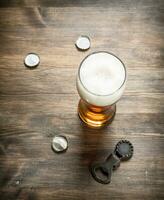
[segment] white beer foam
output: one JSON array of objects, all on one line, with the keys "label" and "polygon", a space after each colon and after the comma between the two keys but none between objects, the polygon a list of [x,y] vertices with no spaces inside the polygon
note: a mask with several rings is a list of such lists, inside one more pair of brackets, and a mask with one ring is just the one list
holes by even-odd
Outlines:
[{"label": "white beer foam", "polygon": [[110,54],[106,52],[100,52],[89,55],[83,62],[82,62],[77,80],[77,88],[81,97],[93,105],[102,106],[110,105],[116,102],[121,96],[123,92],[125,86],[123,85],[126,77],[126,72],[124,67],[121,61],[113,55]]}]

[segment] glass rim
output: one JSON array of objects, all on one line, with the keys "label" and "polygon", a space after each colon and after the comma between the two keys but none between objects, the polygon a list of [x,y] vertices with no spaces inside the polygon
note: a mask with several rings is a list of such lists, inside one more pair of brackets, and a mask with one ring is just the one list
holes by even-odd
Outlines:
[{"label": "glass rim", "polygon": [[[107,51],[95,51],[89,54],[85,57],[84,58],[81,62],[79,66],[78,73],[78,75],[80,82],[86,91],[90,93],[91,94],[95,95],[96,96],[103,96],[101,97],[105,96],[109,96],[115,93],[121,89],[125,83],[127,78],[127,71],[125,65],[121,59],[112,53],[111,53]],[[80,74],[80,70],[83,63],[88,57],[94,54],[98,54],[99,53],[106,53],[111,55],[118,59],[121,63],[124,69],[125,73],[124,81],[122,83],[120,87],[113,92],[108,94],[103,95],[99,94],[97,94],[88,90],[84,85],[81,79]]]}]

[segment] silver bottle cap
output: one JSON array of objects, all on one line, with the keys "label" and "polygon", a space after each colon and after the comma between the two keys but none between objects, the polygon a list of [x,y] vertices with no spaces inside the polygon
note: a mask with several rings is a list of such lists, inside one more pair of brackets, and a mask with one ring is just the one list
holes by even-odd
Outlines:
[{"label": "silver bottle cap", "polygon": [[58,135],[54,137],[52,141],[52,149],[56,152],[62,152],[67,150],[68,146],[68,142],[66,137],[61,135]]},{"label": "silver bottle cap", "polygon": [[38,55],[34,53],[31,53],[27,54],[27,55],[24,60],[24,63],[26,67],[30,68],[34,68],[38,66],[40,62],[40,59]]},{"label": "silver bottle cap", "polygon": [[90,48],[91,44],[90,40],[88,36],[80,36],[77,40],[75,44],[78,49],[82,50],[86,50]]}]

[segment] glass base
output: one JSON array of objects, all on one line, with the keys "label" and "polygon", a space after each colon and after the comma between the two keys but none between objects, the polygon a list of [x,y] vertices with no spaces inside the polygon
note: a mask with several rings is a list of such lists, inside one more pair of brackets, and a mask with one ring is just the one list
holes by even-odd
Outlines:
[{"label": "glass base", "polygon": [[78,109],[78,113],[81,120],[90,127],[96,128],[100,128],[106,125],[111,123],[113,121],[116,111],[116,105],[114,104],[110,106],[101,107],[92,105],[88,103],[81,99],[79,102]]}]

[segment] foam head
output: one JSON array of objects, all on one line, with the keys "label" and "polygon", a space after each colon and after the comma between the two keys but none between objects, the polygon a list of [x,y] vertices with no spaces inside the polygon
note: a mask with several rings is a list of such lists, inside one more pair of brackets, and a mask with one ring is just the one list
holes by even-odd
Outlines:
[{"label": "foam head", "polygon": [[105,106],[110,105],[116,102],[121,96],[123,92],[125,86],[126,78],[126,71],[125,67],[121,61],[115,56],[109,53],[105,52],[99,52],[88,55],[82,62],[80,66],[77,78],[77,88],[80,96],[89,103],[90,103],[97,106]]}]

